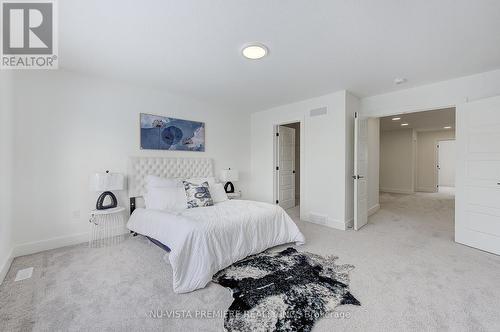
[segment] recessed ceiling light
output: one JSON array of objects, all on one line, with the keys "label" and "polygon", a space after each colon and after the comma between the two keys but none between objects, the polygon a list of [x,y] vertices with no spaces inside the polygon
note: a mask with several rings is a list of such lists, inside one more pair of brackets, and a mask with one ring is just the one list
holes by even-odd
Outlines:
[{"label": "recessed ceiling light", "polygon": [[399,117],[395,117],[391,119],[393,120],[391,121],[398,121],[402,119]]},{"label": "recessed ceiling light", "polygon": [[253,60],[260,59],[264,57],[269,53],[268,49],[265,45],[258,43],[253,43],[247,45],[243,47],[242,52],[242,54],[245,58]]},{"label": "recessed ceiling light", "polygon": [[407,126],[410,124],[406,123],[402,123],[401,126]]},{"label": "recessed ceiling light", "polygon": [[398,85],[401,84],[406,83],[407,81],[407,79],[405,78],[395,78],[394,80],[394,84]]},{"label": "recessed ceiling light", "polygon": [[444,129],[450,129],[453,127],[449,126],[445,126],[445,127],[442,128]]}]

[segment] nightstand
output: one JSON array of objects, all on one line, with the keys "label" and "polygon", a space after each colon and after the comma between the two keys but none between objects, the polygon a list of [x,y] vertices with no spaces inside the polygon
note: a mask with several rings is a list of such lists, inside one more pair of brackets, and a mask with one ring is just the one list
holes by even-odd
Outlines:
[{"label": "nightstand", "polygon": [[125,220],[124,216],[125,208],[118,206],[118,207],[102,210],[95,210],[91,211],[89,220],[90,224],[89,241],[89,247],[93,248],[116,244],[120,242],[124,239],[125,229]]},{"label": "nightstand", "polygon": [[241,196],[241,191],[237,191],[239,192],[229,193],[227,193],[227,195],[228,199],[232,200],[233,199],[240,199],[242,195]]}]

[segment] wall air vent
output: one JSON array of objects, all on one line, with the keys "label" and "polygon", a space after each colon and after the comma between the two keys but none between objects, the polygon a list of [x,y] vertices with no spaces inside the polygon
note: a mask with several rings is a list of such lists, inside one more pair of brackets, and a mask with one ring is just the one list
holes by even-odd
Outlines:
[{"label": "wall air vent", "polygon": [[322,108],[317,108],[310,111],[310,117],[323,115],[327,114],[327,107],[320,107]]},{"label": "wall air vent", "polygon": [[327,224],[328,217],[327,215],[311,212],[310,215],[310,222],[318,224],[325,225]]}]

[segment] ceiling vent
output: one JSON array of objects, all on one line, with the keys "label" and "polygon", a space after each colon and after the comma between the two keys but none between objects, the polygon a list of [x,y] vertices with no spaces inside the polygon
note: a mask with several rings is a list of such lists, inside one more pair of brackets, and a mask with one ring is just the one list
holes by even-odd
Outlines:
[{"label": "ceiling vent", "polygon": [[310,117],[323,115],[327,114],[327,107],[320,107],[322,108],[317,108],[310,111]]}]

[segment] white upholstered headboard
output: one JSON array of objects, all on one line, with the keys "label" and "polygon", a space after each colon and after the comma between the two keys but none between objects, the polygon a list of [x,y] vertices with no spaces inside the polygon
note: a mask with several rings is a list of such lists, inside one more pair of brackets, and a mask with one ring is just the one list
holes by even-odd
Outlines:
[{"label": "white upholstered headboard", "polygon": [[145,182],[146,175],[153,175],[165,178],[187,178],[210,177],[214,177],[213,162],[211,158],[177,158],[155,157],[130,157],[128,176],[129,186],[129,197],[141,197],[146,193]]}]

